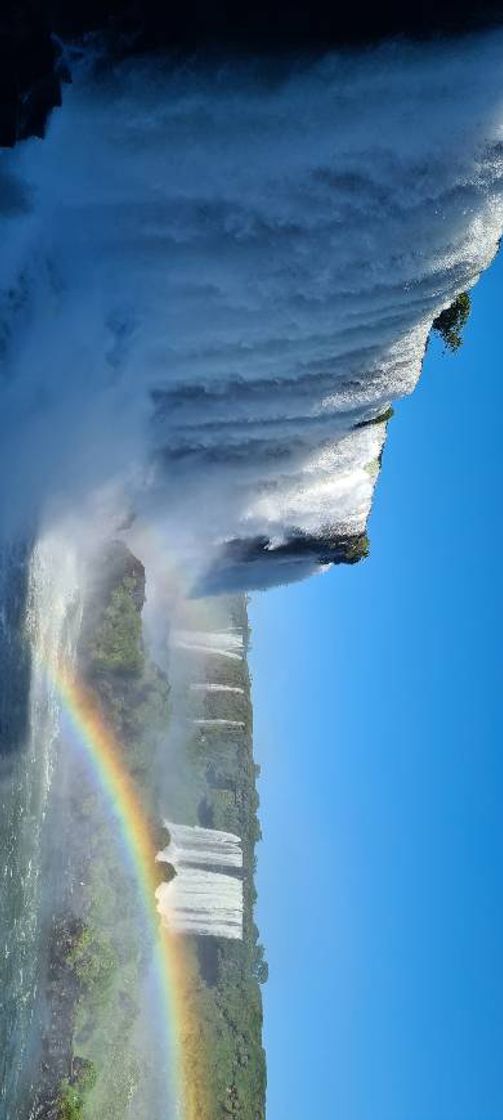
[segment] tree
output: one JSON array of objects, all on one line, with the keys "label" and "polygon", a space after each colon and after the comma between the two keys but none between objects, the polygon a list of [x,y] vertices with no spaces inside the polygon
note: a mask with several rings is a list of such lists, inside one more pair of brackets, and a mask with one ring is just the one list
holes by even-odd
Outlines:
[{"label": "tree", "polygon": [[263,945],[259,943],[255,947],[253,966],[252,972],[259,984],[264,984],[267,982],[269,974],[269,968],[265,958]]},{"label": "tree", "polygon": [[433,322],[433,328],[441,335],[446,347],[453,351],[458,350],[462,342],[461,332],[469,317],[471,306],[470,295],[466,292],[462,292],[456,298],[452,304],[438,315]]}]

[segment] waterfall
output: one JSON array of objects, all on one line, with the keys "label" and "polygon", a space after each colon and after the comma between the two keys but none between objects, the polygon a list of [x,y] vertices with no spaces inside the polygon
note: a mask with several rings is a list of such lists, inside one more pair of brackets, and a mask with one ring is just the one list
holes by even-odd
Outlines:
[{"label": "waterfall", "polygon": [[204,728],[238,728],[243,729],[245,725],[244,721],[231,719],[219,718],[193,718],[192,723],[197,726]]},{"label": "waterfall", "polygon": [[241,633],[229,629],[218,631],[199,631],[195,630],[185,631],[177,631],[175,635],[175,639],[188,645],[202,647],[210,651],[214,650],[219,653],[223,651],[227,653],[232,652],[237,653],[242,657],[243,649],[243,638]]},{"label": "waterfall", "polygon": [[212,936],[230,939],[242,939],[243,888],[241,880],[225,874],[193,868],[184,868],[180,875],[170,883],[162,883],[156,891],[159,912],[164,923],[172,931],[202,936]]},{"label": "waterfall", "polygon": [[44,969],[44,944],[42,929],[44,904],[50,907],[51,887],[42,877],[44,852],[44,825],[58,749],[59,701],[53,679],[46,669],[61,659],[68,661],[73,653],[79,620],[77,565],[74,552],[63,536],[55,532],[44,535],[35,545],[28,563],[24,628],[31,655],[31,675],[25,740],[0,783],[1,798],[2,888],[0,899],[0,979],[2,991],[2,1015],[0,1019],[0,1100],[4,1116],[17,1116],[20,1100],[30,1100],[31,1088],[28,1079],[36,1075],[33,1064],[37,1043],[38,984]]},{"label": "waterfall", "polygon": [[90,61],[75,73],[44,142],[29,140],[3,156],[7,203],[0,217],[0,343],[6,371],[0,437],[0,470],[16,480],[16,498],[4,487],[0,524],[10,526],[49,504],[74,507],[97,490],[113,493],[121,514],[160,520],[191,586],[197,589],[263,585],[297,577],[334,558],[351,558],[369,514],[391,402],[415,388],[432,319],[459,294],[473,285],[496,251],[503,223],[503,178],[501,80],[502,34],[497,30],[451,43],[391,44],[264,72],[258,62],[218,64],[128,61],[94,71]]},{"label": "waterfall", "polygon": [[156,855],[157,861],[171,863],[177,874],[169,883],[161,883],[156,892],[159,912],[167,927],[178,932],[237,939],[242,938],[243,904],[243,879],[223,869],[241,870],[243,861],[240,837],[233,834],[194,826],[184,826],[164,821],[170,837],[167,847]]},{"label": "waterfall", "polygon": [[172,644],[176,648],[207,656],[216,656],[238,661],[243,660],[243,640],[242,635],[227,631],[215,632],[207,631],[178,630],[173,633]]},{"label": "waterfall", "polygon": [[222,648],[215,648],[197,644],[192,642],[185,642],[178,640],[173,643],[176,648],[197,654],[206,655],[213,655],[230,659],[236,661],[242,660],[241,656]]},{"label": "waterfall", "polygon": [[194,682],[190,684],[191,690],[198,692],[204,692],[213,693],[217,692],[224,693],[231,693],[243,695],[244,691],[243,687],[209,682]]},{"label": "waterfall", "polygon": [[158,854],[157,859],[169,862],[176,866],[186,864],[202,865],[207,864],[222,866],[242,867],[242,854],[240,838],[234,834],[215,830],[206,829],[199,826],[186,826],[164,821],[164,826],[170,834],[170,841],[166,848]]}]

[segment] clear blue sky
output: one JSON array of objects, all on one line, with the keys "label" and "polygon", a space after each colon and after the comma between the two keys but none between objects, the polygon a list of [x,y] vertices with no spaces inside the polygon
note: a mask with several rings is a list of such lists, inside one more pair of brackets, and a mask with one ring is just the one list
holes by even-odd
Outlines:
[{"label": "clear blue sky", "polygon": [[473,292],[473,310],[462,351],[453,357],[431,347],[417,392],[398,406],[390,431],[370,527],[371,555],[365,563],[253,598],[252,607],[256,757],[263,769],[260,791],[264,842],[259,851],[258,918],[270,965],[270,979],[264,992],[269,1081],[268,1120],[503,1120],[503,767],[501,721],[501,528],[503,400],[503,261],[500,257]]}]

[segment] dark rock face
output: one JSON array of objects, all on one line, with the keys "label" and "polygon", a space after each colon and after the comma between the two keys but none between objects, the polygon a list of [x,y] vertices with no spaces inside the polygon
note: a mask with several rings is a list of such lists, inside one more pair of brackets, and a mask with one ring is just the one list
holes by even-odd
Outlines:
[{"label": "dark rock face", "polygon": [[35,1120],[58,1120],[61,1114],[58,1101],[60,1084],[66,1079],[72,1081],[78,1074],[73,1057],[72,1045],[76,1007],[80,989],[79,982],[72,964],[72,951],[83,933],[83,922],[70,915],[55,919],[51,935],[49,964],[46,993],[48,1009],[48,1022],[42,1044],[42,1051],[37,1098],[31,1114]]},{"label": "dark rock face", "polygon": [[313,558],[320,564],[356,563],[368,554],[368,539],[366,533],[344,535],[328,533],[322,537],[310,536],[299,532],[282,545],[272,548],[268,538],[260,537],[249,540],[238,540],[230,542],[225,547],[224,558],[230,562],[251,562],[262,559],[266,562],[271,560],[284,558],[299,559]]},{"label": "dark rock face", "polygon": [[282,544],[274,546],[266,536],[228,541],[223,547],[218,557],[218,564],[214,570],[210,569],[194,592],[195,596],[217,594],[227,590],[262,589],[278,582],[278,573],[282,574],[279,582],[289,582],[293,579],[301,578],[306,565],[313,571],[319,566],[356,563],[367,556],[369,551],[368,535],[364,532],[344,535],[328,530],[323,535],[317,536],[297,532]]},{"label": "dark rock face", "polygon": [[322,0],[260,0],[248,6],[225,0],[216,5],[209,0],[190,0],[178,5],[149,0],[13,0],[5,0],[0,15],[0,146],[10,146],[29,136],[43,137],[49,113],[61,103],[61,85],[69,76],[62,65],[58,39],[77,41],[90,34],[103,34],[112,57],[164,50],[176,51],[193,50],[267,54],[321,52],[334,47],[369,43],[394,34],[424,37],[439,33],[457,33],[503,22],[503,0],[488,0],[477,6],[469,0],[420,0],[414,5],[405,6],[402,0],[383,0],[379,5],[370,0],[358,5]]},{"label": "dark rock face", "polygon": [[58,59],[59,51],[51,37],[49,24],[37,3],[12,3],[8,1],[0,14],[0,146],[13,146],[18,140],[33,136],[43,136],[48,115],[53,108],[61,104],[61,72]]}]

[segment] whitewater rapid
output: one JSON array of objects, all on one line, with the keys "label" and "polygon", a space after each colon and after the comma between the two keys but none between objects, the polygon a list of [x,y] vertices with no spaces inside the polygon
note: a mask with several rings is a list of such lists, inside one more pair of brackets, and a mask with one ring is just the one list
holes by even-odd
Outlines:
[{"label": "whitewater rapid", "polygon": [[[0,1022],[0,1116],[27,1116],[34,1091],[44,1011],[43,998],[47,949],[47,922],[51,920],[55,885],[43,878],[49,840],[44,828],[50,794],[58,756],[61,706],[54,673],[59,663],[72,663],[80,621],[79,576],[78,563],[69,532],[46,532],[31,549],[3,550],[1,563],[3,623],[0,635],[0,661],[3,667],[10,646],[15,644],[19,628],[27,651],[27,694],[15,693],[16,682],[12,668],[3,675],[2,705],[13,708],[26,706],[26,724],[6,755],[4,738],[1,745],[0,790],[1,887],[0,896],[0,982],[2,994]],[[5,610],[14,595],[20,602],[19,618]]]},{"label": "whitewater rapid", "polygon": [[0,298],[0,339],[4,371],[0,469],[16,478],[16,499],[7,491],[0,512],[2,527],[100,494],[116,517],[159,522],[195,586],[261,585],[304,574],[328,557],[325,545],[365,530],[386,431],[387,405],[415,387],[433,317],[491,263],[502,228],[502,35],[497,31],[471,38],[412,46],[402,42],[359,53],[336,54],[273,71],[274,67],[165,60],[111,64],[95,74],[90,61],[78,68],[43,142],[33,139],[2,155]]}]

